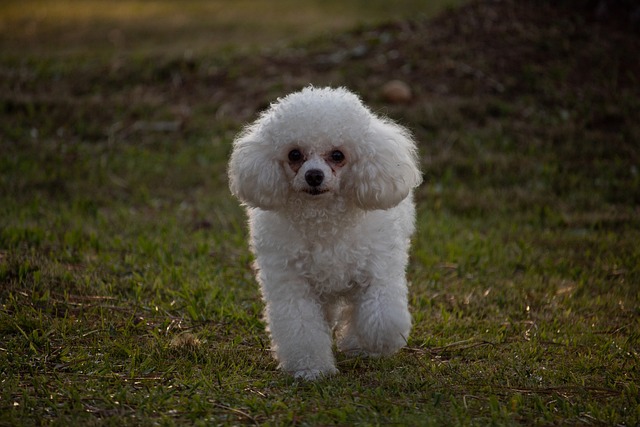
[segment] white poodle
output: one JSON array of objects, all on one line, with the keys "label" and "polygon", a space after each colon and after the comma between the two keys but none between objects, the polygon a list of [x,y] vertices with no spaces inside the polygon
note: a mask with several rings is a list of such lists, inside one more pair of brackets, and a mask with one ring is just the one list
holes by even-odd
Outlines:
[{"label": "white poodle", "polygon": [[405,345],[411,328],[405,273],[411,236],[414,230],[415,212],[411,190],[421,182],[415,146],[409,131],[386,119],[378,117],[365,107],[357,96],[345,89],[317,88],[309,87],[278,100],[235,139],[229,166],[230,189],[248,208],[251,246],[256,258],[257,276],[266,306],[266,319],[271,336],[273,350],[281,368],[299,378],[310,380],[337,372],[332,346],[332,336],[335,332],[338,348],[345,353],[373,356],[391,355]]}]

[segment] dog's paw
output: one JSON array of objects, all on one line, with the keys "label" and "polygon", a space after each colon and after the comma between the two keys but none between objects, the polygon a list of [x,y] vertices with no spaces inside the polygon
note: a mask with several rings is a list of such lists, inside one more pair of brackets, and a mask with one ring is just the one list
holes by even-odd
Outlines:
[{"label": "dog's paw", "polygon": [[338,350],[344,354],[349,357],[371,357],[375,358],[380,356],[380,354],[363,349],[358,338],[353,334],[346,334],[346,335],[339,337],[337,344]]},{"label": "dog's paw", "polygon": [[326,369],[304,369],[296,371],[292,373],[294,378],[303,380],[310,381],[316,380],[336,374],[339,371],[334,367]]}]

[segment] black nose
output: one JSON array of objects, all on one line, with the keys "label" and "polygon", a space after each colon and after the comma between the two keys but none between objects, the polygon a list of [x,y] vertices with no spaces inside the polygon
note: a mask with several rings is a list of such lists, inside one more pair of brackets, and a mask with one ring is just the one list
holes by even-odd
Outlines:
[{"label": "black nose", "polygon": [[322,184],[324,177],[324,175],[322,171],[317,169],[311,169],[305,173],[305,179],[308,184],[312,187],[316,187]]}]

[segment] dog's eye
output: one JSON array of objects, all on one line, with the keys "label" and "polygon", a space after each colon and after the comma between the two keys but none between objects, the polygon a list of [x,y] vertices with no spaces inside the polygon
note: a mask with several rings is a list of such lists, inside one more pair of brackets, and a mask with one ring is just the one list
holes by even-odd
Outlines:
[{"label": "dog's eye", "polygon": [[341,163],[345,158],[344,154],[340,151],[338,150],[334,150],[331,154],[331,160],[336,163]]},{"label": "dog's eye", "polygon": [[288,157],[289,161],[294,162],[298,162],[302,160],[303,158],[303,156],[299,149],[293,149],[288,153]]}]

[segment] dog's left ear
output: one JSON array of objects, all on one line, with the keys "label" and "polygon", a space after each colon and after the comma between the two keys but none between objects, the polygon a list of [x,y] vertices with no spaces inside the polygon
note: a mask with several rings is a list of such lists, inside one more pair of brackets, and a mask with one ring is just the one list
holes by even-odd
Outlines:
[{"label": "dog's left ear", "polygon": [[422,181],[422,176],[418,166],[417,149],[415,143],[408,130],[388,120],[375,117],[372,121],[371,128],[364,145],[359,147],[359,152],[351,165],[349,176],[345,181],[345,190],[350,193],[360,207],[367,210],[382,209],[387,209],[395,206],[407,197],[413,188],[419,185]]}]

